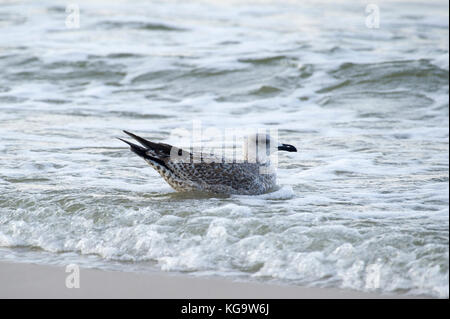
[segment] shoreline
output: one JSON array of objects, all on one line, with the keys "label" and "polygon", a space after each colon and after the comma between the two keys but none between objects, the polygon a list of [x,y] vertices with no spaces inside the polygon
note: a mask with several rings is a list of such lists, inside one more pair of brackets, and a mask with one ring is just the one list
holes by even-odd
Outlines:
[{"label": "shoreline", "polygon": [[0,261],[0,298],[6,299],[19,298],[41,298],[45,299],[58,298],[118,298],[181,299],[310,299],[396,299],[427,298],[422,296],[417,296],[368,293],[336,288],[322,288],[280,285],[271,283],[239,282],[220,278],[202,277],[195,277],[187,275],[160,272],[150,273],[126,272],[84,268],[79,268],[79,288],[66,288],[66,278],[76,273],[72,271],[66,272],[67,267],[26,263]]}]

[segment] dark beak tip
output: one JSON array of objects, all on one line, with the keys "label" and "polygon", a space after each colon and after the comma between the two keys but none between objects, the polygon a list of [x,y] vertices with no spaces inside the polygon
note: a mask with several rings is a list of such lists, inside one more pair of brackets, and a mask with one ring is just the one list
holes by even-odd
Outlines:
[{"label": "dark beak tip", "polygon": [[278,147],[278,151],[279,150],[290,152],[297,152],[297,148],[292,145],[288,144],[282,144],[282,146]]}]

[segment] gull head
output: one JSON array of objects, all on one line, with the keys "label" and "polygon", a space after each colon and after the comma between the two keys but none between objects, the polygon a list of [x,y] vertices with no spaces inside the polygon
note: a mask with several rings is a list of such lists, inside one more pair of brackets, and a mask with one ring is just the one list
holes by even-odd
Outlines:
[{"label": "gull head", "polygon": [[297,149],[293,145],[281,143],[279,142],[268,134],[260,133],[248,135],[244,139],[244,143],[243,147],[244,153],[244,160],[251,162],[266,162],[271,154],[277,151],[297,152]]}]

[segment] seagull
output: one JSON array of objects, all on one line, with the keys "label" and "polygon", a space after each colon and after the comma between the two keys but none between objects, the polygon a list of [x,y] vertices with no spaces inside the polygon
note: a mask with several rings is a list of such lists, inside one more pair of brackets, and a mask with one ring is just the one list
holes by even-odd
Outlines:
[{"label": "seagull", "polygon": [[172,188],[179,192],[202,192],[229,195],[233,194],[242,195],[258,195],[266,193],[274,189],[276,185],[276,173],[270,163],[269,155],[275,151],[297,152],[296,148],[289,144],[278,144],[269,135],[260,133],[250,135],[245,138],[243,157],[243,161],[232,160],[203,153],[190,153],[168,144],[152,142],[127,131],[123,132],[141,144],[142,146],[137,145],[121,138],[117,138],[130,146],[130,150],[142,158],[161,175]]}]

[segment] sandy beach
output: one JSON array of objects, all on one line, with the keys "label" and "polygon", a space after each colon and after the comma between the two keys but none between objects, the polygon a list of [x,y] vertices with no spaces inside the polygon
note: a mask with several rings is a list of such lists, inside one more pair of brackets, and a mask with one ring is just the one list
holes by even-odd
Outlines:
[{"label": "sandy beach", "polygon": [[158,299],[187,298],[195,299],[238,298],[298,299],[321,298],[329,299],[342,298],[371,299],[390,298],[412,298],[411,296],[399,295],[384,295],[329,288],[312,288],[243,282],[235,282],[223,279],[213,278],[199,278],[185,275],[162,273],[134,273],[80,268],[80,288],[66,288],[66,278],[71,274],[65,272],[66,268],[62,266],[52,266],[22,263],[0,262],[0,298],[154,298]]}]

